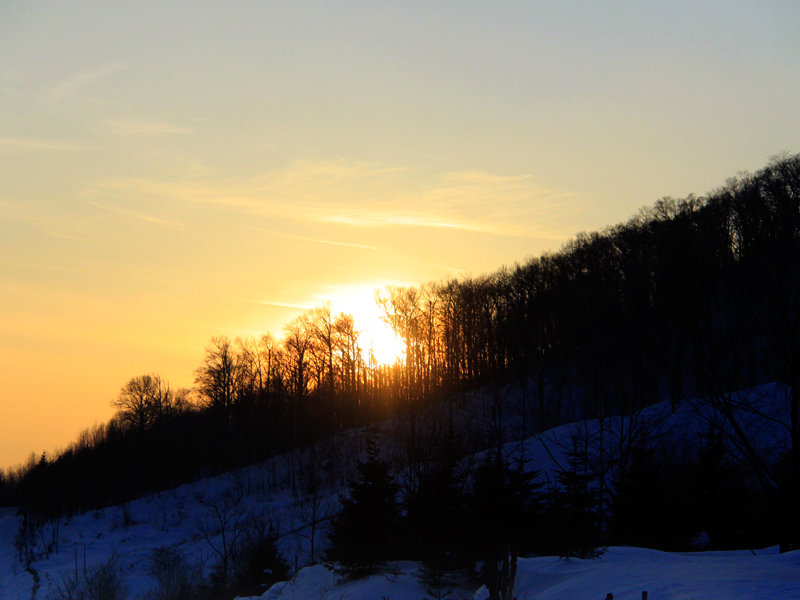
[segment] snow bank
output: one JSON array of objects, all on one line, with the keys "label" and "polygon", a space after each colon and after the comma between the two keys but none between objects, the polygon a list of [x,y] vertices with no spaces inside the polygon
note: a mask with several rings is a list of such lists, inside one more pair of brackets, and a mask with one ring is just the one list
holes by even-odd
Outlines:
[{"label": "snow bank", "polygon": [[666,553],[648,549],[615,547],[608,550],[600,559],[563,561],[552,557],[525,559],[520,560],[516,587],[518,600],[603,600],[610,591],[616,600],[640,599],[642,591],[648,591],[650,600],[758,600],[800,598],[800,552],[778,554],[776,549],[753,552]]},{"label": "snow bank", "polygon": [[[639,548],[611,547],[601,558],[593,560],[572,559],[568,561],[553,557],[519,559],[515,594],[518,600],[605,600],[607,593],[613,593],[616,600],[639,600],[643,591],[647,591],[651,600],[784,600],[800,597],[800,551],[781,555],[773,548],[755,552],[747,551],[696,553],[668,553]],[[292,580],[276,584],[260,598],[264,600],[352,600],[389,598],[393,600],[421,600],[434,597],[418,580],[419,567],[413,563],[392,563],[392,571],[362,580],[337,584],[336,575],[322,565],[304,568]],[[466,590],[453,590],[450,599],[481,598],[487,594],[483,588],[473,594]]]},{"label": "snow bank", "polygon": [[290,581],[277,583],[261,596],[261,600],[319,600],[329,598],[339,600],[353,600],[390,598],[394,600],[407,600],[428,598],[432,595],[427,592],[418,579],[418,567],[415,563],[405,562],[392,563],[385,572],[360,580],[339,583],[336,574],[322,564],[304,568]]}]

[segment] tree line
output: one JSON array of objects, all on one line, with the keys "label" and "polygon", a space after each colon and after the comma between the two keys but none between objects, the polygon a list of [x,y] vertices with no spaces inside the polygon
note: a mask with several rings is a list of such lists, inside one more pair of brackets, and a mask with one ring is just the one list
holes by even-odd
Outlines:
[{"label": "tree line", "polygon": [[468,438],[446,427],[434,435],[427,454],[410,470],[404,456],[413,438],[406,433],[390,444],[374,431],[340,500],[342,509],[333,515],[325,559],[340,575],[356,579],[385,569],[389,560],[413,560],[422,564],[421,579],[432,598],[452,597],[454,589],[486,586],[490,600],[512,600],[517,558],[529,554],[589,559],[602,555],[606,545],[634,545],[674,551],[763,547],[772,540],[763,493],[748,489],[747,472],[731,456],[730,449],[718,429],[711,427],[703,433],[693,454],[676,453],[673,441],[643,438],[635,444],[634,456],[624,475],[618,471],[608,476],[617,482],[612,493],[603,493],[599,468],[602,459],[597,439],[577,425],[560,442],[561,466],[546,476],[526,463],[524,445],[512,444],[473,455],[468,452]]},{"label": "tree line", "polygon": [[[755,174],[740,174],[704,197],[663,198],[623,223],[573,237],[561,249],[484,275],[381,290],[375,295],[388,323],[403,341],[406,355],[394,365],[380,365],[362,351],[352,315],[334,315],[327,304],[302,314],[286,326],[281,339],[268,334],[256,339],[211,338],[191,390],[174,390],[157,374],[131,378],[114,402],[118,412],[110,422],[91,429],[56,457],[40,456],[0,477],[0,498],[47,513],[86,509],[283,452],[346,429],[397,415],[412,415],[478,387],[517,385],[522,395],[522,436],[579,418],[626,415],[661,399],[707,398],[721,415],[741,456],[774,506],[791,524],[791,538],[797,541],[800,524],[789,509],[800,493],[800,155],[777,157]],[[782,465],[768,464],[754,449],[730,393],[766,381],[780,381],[790,389],[788,414],[779,416],[791,440]],[[99,487],[96,473],[110,474]]]}]

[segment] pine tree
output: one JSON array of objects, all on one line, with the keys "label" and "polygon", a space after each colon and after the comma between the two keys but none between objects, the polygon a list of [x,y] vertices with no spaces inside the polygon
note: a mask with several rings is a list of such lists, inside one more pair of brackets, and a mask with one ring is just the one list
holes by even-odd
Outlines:
[{"label": "pine tree", "polygon": [[395,557],[398,537],[399,509],[397,501],[398,488],[390,473],[390,465],[380,458],[375,440],[370,439],[368,443],[367,458],[357,465],[358,477],[349,483],[349,495],[341,497],[342,511],[333,521],[327,560],[338,563],[338,570],[350,578],[363,577],[373,572],[382,563]]},{"label": "pine tree", "polygon": [[619,471],[613,504],[612,535],[615,544],[657,548],[664,550],[685,550],[688,535],[686,495],[683,479],[685,465],[670,457],[664,448],[658,453],[655,448],[644,443],[633,447],[629,466]]},{"label": "pine tree", "polygon": [[752,522],[752,515],[748,514],[746,503],[748,496],[743,474],[734,462],[732,452],[725,443],[724,434],[718,427],[710,426],[703,435],[701,448],[698,453],[696,466],[689,471],[688,489],[690,493],[689,513],[694,533],[705,532],[709,537],[708,547],[719,549],[739,547],[743,540],[738,539],[744,524]]},{"label": "pine tree", "polygon": [[550,514],[556,535],[554,540],[555,549],[560,557],[595,558],[604,552],[600,547],[600,519],[597,494],[592,485],[593,474],[589,458],[588,441],[584,438],[575,435],[566,457],[568,467],[557,473],[556,477],[559,487],[551,492]]},{"label": "pine tree", "polygon": [[492,600],[512,599],[517,555],[536,545],[536,519],[538,512],[539,496],[537,492],[538,486],[535,482],[537,472],[526,472],[522,460],[513,466],[496,451],[488,455],[473,474],[472,489],[468,499],[470,524],[474,528],[473,535],[472,559],[484,561],[486,565],[483,576]]},{"label": "pine tree", "polygon": [[237,591],[254,594],[261,592],[275,582],[285,579],[289,570],[288,566],[278,550],[275,543],[276,539],[271,532],[267,535],[251,535],[236,552],[235,576]]},{"label": "pine tree", "polygon": [[464,475],[459,465],[460,448],[453,436],[447,436],[431,450],[437,454],[421,471],[416,487],[408,492],[405,499],[406,517],[404,521],[405,539],[408,557],[421,560],[431,567],[452,567],[459,550],[463,544],[463,537],[465,512]]}]

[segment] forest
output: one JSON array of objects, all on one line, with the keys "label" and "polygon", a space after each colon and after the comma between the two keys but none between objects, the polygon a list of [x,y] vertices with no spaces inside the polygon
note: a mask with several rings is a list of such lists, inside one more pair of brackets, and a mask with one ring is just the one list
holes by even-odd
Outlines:
[{"label": "forest", "polygon": [[[684,550],[686,535],[703,518],[718,547],[744,547],[773,539],[789,550],[800,542],[800,523],[795,510],[800,498],[800,155],[775,157],[759,172],[738,175],[707,195],[660,199],[623,223],[573,237],[561,249],[482,275],[375,291],[386,320],[405,344],[404,358],[385,366],[363,353],[353,318],[323,305],[300,315],[277,337],[269,333],[255,339],[211,338],[191,389],[175,389],[157,373],[132,376],[112,402],[117,412],[109,422],[90,428],[57,454],[34,456],[24,465],[0,473],[0,505],[19,506],[33,519],[46,519],[113,504],[320,442],[346,430],[392,421],[397,424],[394,442],[421,465],[402,497],[405,509],[380,522],[388,528],[401,516],[418,519],[398,548],[436,548],[425,523],[446,523],[451,547],[467,548],[457,537],[458,519],[483,514],[488,541],[504,530],[506,543],[522,544],[521,531],[538,530],[530,549],[587,555],[609,542]],[[602,499],[588,486],[591,452],[585,441],[575,440],[559,490],[549,490],[500,451],[509,440],[500,420],[517,418],[519,439],[576,419],[624,417],[664,399],[676,404],[698,398],[716,414],[694,453],[668,453],[637,430],[614,449],[615,492]],[[747,408],[733,392],[767,382],[783,383],[789,391],[787,415],[762,415],[780,422],[791,442],[782,457],[767,463],[756,451],[740,420]],[[482,439],[459,429],[449,410],[470,391],[485,390],[489,397],[501,390],[517,389],[522,404],[512,416],[498,400]],[[358,466],[362,477],[378,477],[394,499],[390,470],[374,448]],[[573,540],[544,533],[552,520],[575,527]],[[466,471],[461,458],[489,448],[486,458]],[[340,540],[348,536],[346,503],[338,524]],[[352,498],[358,495],[358,481],[351,483]]]}]

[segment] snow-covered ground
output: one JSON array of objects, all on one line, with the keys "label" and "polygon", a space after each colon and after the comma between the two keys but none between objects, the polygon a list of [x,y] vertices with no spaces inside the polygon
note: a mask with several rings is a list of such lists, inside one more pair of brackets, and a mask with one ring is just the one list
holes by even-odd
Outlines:
[{"label": "snow-covered ground", "polygon": [[756,600],[800,598],[800,552],[779,554],[775,548],[760,551],[716,552],[682,554],[635,548],[619,548],[613,547],[597,560],[577,560],[563,561],[550,557],[521,560],[517,582],[519,600],[555,600],[605,598],[607,593],[613,593],[616,600],[639,599],[642,591],[647,591],[650,600]]},{"label": "snow-covered ground", "polygon": [[[162,547],[178,549],[201,574],[208,575],[218,557],[202,534],[218,510],[230,511],[235,519],[256,516],[269,521],[279,535],[278,548],[290,566],[300,568],[291,581],[276,585],[262,597],[272,600],[387,598],[398,600],[436,597],[420,583],[417,564],[399,562],[387,572],[359,582],[340,583],[323,565],[301,568],[310,562],[309,495],[289,492],[289,459],[279,456],[261,464],[152,495],[121,505],[87,513],[46,525],[40,533],[39,555],[27,570],[19,563],[14,545],[19,519],[14,509],[0,509],[0,600],[32,599],[47,600],[62,579],[115,557],[132,600],[143,598],[155,583],[147,573],[153,550]],[[690,599],[800,598],[800,553],[778,554],[773,550],[718,553],[672,554],[636,548],[612,548],[598,560],[589,561],[540,558],[520,559],[516,591],[519,600],[565,598],[580,600],[604,599],[610,591],[617,600],[639,598],[646,589],[651,600]],[[674,441],[678,438],[696,439],[706,426],[688,403],[673,407],[667,402],[648,407],[638,416],[565,425],[506,447],[509,453],[523,448],[530,469],[537,469],[547,480],[558,467],[573,433],[607,436],[607,443],[645,426],[651,435]],[[316,499],[316,509],[323,512],[335,509],[344,478],[340,469],[360,448],[360,432],[349,432],[316,455],[296,453],[291,462],[313,464],[328,469]],[[752,421],[743,414],[743,425],[752,428],[765,453],[780,451],[785,445],[786,432],[773,422]],[[786,390],[770,384],[743,393],[763,404],[764,412],[778,414],[771,403],[780,403]],[[481,598],[481,592],[464,586],[451,597]],[[325,521],[315,533],[317,559],[325,538]],[[46,555],[44,550],[52,539],[57,541]]]},{"label": "snow-covered ground", "polygon": [[[56,526],[58,543],[46,555],[43,550],[46,542],[36,543],[39,554],[27,570],[19,562],[14,544],[20,520],[14,509],[0,509],[0,600],[47,599],[62,581],[113,558],[123,575],[131,600],[144,597],[155,585],[148,573],[153,550],[166,547],[178,550],[202,577],[209,575],[218,558],[201,531],[217,528],[219,511],[230,517],[229,523],[245,522],[257,517],[270,522],[277,532],[284,534],[279,541],[279,551],[292,564],[297,557],[300,567],[308,560],[307,536],[303,528],[304,498],[290,494],[284,487],[273,485],[274,478],[284,481],[286,460],[278,459],[279,465],[275,470],[269,462],[175,488],[121,505],[93,511],[45,525],[40,533],[40,539],[51,541]],[[336,496],[331,489],[327,494]]]},{"label": "snow-covered ground", "polygon": [[[800,598],[800,551],[780,555],[774,548],[753,552],[749,551],[678,554],[638,548],[612,547],[600,559],[588,560],[573,559],[566,561],[551,557],[520,559],[515,590],[517,600],[604,600],[609,592],[618,600],[639,600],[645,590],[650,600],[782,600]],[[419,600],[436,597],[419,582],[419,567],[412,563],[394,563],[390,571],[361,581],[338,583],[334,574],[320,564],[303,569],[290,581],[277,583],[260,600],[352,600],[387,598],[394,600]],[[447,597],[454,600],[470,598],[480,600],[489,596],[485,589],[474,590],[454,589]]]}]

